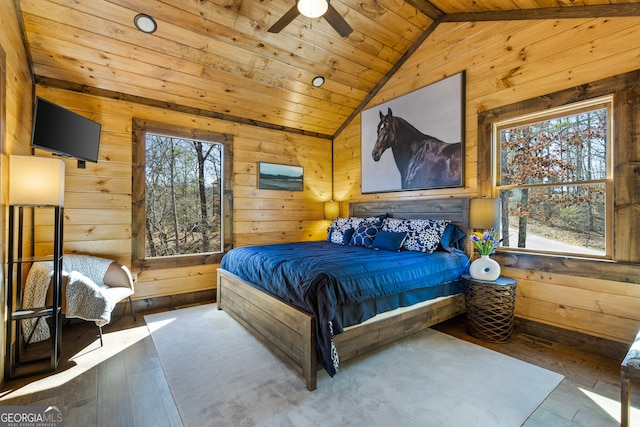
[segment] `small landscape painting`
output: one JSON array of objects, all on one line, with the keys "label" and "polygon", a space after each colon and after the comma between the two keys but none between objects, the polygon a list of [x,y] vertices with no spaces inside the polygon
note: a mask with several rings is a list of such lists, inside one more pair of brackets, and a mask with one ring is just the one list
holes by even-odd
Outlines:
[{"label": "small landscape painting", "polygon": [[304,187],[303,177],[304,173],[303,167],[299,166],[284,165],[262,162],[258,162],[258,189],[280,190],[293,191],[303,191]]}]

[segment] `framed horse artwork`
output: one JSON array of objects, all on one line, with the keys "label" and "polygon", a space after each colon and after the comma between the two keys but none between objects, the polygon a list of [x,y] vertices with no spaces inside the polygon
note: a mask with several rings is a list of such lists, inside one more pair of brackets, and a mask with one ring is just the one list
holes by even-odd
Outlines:
[{"label": "framed horse artwork", "polygon": [[464,186],[464,167],[465,73],[461,72],[445,79],[379,105],[363,111],[361,119],[362,155],[362,193],[368,193],[454,187]]}]

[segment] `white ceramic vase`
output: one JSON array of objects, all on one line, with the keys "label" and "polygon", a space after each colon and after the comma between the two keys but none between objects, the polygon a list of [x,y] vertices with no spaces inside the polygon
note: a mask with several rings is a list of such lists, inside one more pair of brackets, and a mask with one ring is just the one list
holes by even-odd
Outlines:
[{"label": "white ceramic vase", "polygon": [[501,270],[500,266],[497,261],[490,258],[489,255],[482,255],[472,262],[470,266],[469,273],[472,278],[477,280],[488,281],[495,281],[500,275]]}]

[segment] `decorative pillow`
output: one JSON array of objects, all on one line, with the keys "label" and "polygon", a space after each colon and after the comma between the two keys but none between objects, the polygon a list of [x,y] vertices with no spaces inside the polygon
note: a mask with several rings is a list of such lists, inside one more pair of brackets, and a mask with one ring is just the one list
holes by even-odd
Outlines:
[{"label": "decorative pillow", "polygon": [[344,245],[349,244],[353,234],[363,221],[376,225],[378,228],[382,226],[382,219],[378,217],[373,217],[365,218],[355,217],[343,218],[339,217],[334,219],[331,224],[327,238],[328,242]]},{"label": "decorative pillow", "polygon": [[438,250],[443,250],[448,252],[452,252],[455,249],[464,251],[464,244],[466,238],[466,234],[460,228],[454,224],[449,223],[447,226],[440,240],[440,245],[438,246]]},{"label": "decorative pillow", "polygon": [[386,231],[403,232],[407,232],[407,237],[404,243],[404,248],[408,250],[429,253],[431,253],[436,250],[443,234],[450,221],[444,220],[418,219],[408,219],[388,218],[384,220],[382,230]]},{"label": "decorative pillow", "polygon": [[344,218],[338,217],[333,220],[329,229],[329,232],[327,237],[327,241],[332,243],[344,245],[348,244],[353,233],[353,227],[351,222],[349,218]]},{"label": "decorative pillow", "polygon": [[407,232],[396,232],[386,231],[380,230],[376,236],[374,240],[372,245],[374,249],[380,249],[395,252],[399,252],[407,236]]},{"label": "decorative pillow", "polygon": [[344,231],[340,231],[336,229],[332,228],[329,231],[327,239],[328,242],[342,245],[346,245],[349,243],[354,232],[351,228]]},{"label": "decorative pillow", "polygon": [[358,246],[363,246],[368,248],[372,247],[374,240],[380,229],[380,225],[370,223],[366,221],[363,221],[353,234],[349,243],[349,245]]},{"label": "decorative pillow", "polygon": [[354,217],[351,218],[352,221],[358,225],[354,228],[356,228],[366,222],[379,228],[382,227],[383,221],[385,217],[386,219],[386,213],[385,215],[369,217],[362,218]]}]

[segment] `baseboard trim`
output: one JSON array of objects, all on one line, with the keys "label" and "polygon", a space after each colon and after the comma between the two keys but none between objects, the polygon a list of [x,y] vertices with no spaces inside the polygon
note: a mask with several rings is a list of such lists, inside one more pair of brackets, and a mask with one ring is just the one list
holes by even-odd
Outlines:
[{"label": "baseboard trim", "polygon": [[[205,303],[212,303],[216,301],[216,289],[174,295],[133,300],[133,304],[136,315],[140,314],[143,315],[149,312],[154,312]],[[129,305],[128,300],[122,300],[118,305],[116,309],[114,309],[114,313],[130,314],[131,310]]]},{"label": "baseboard trim", "polygon": [[534,337],[538,337],[547,341],[572,347],[622,361],[629,349],[629,345],[561,328],[529,320],[516,317],[514,320],[514,330]]}]

